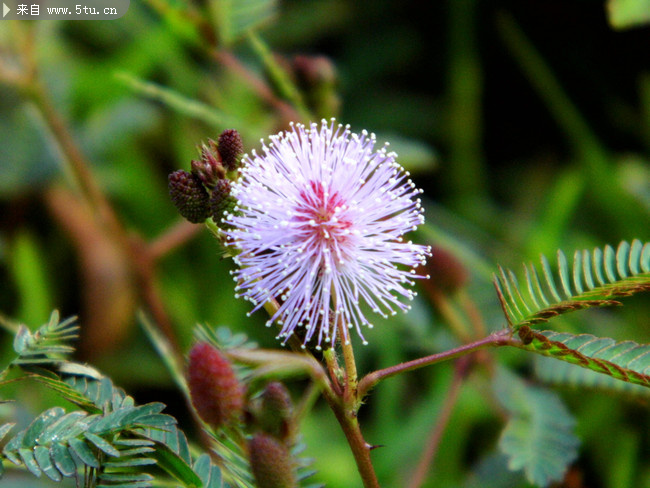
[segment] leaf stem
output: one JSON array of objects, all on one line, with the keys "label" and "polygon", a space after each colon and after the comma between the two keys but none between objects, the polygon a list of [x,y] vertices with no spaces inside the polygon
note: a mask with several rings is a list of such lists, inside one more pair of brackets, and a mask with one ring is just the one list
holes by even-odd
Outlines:
[{"label": "leaf stem", "polygon": [[471,343],[465,344],[453,349],[396,365],[369,373],[360,380],[357,393],[360,400],[378,383],[382,380],[395,375],[454,358],[488,347],[499,346],[509,344],[511,340],[511,331],[504,329],[488,335],[484,338]]}]

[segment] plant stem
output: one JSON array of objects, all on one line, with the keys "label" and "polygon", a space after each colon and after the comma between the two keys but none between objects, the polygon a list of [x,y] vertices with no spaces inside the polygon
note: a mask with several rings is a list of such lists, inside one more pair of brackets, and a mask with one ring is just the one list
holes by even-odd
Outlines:
[{"label": "plant stem", "polygon": [[347,408],[346,404],[330,390],[323,392],[325,398],[333,412],[343,431],[354,456],[356,464],[365,488],[379,488],[380,486],[370,457],[370,453],[372,446],[365,441],[361,432],[357,417],[357,409],[353,409]]},{"label": "plant stem", "polygon": [[425,480],[427,474],[430,470],[443,434],[448,424],[455,405],[456,405],[463,382],[471,362],[471,356],[465,356],[457,361],[452,382],[447,392],[447,395],[437,417],[436,422],[430,434],[417,466],[411,477],[408,488],[419,488]]},{"label": "plant stem", "polygon": [[356,411],[359,407],[359,403],[357,397],[357,383],[358,385],[357,371],[353,348],[343,322],[342,317],[340,317],[337,323],[339,330],[341,344],[345,366],[345,387],[343,392],[344,398],[344,403]]},{"label": "plant stem", "polygon": [[455,358],[484,348],[505,345],[511,342],[511,333],[507,328],[493,333],[480,340],[460,346],[450,350],[403,363],[370,373],[363,377],[359,383],[358,390],[358,397],[360,400],[380,381],[397,374],[417,369],[443,361]]}]

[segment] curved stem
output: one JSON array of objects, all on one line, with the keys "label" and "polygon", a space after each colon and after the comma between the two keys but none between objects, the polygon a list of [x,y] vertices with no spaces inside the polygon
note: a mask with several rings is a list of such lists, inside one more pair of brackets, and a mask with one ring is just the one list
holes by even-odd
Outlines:
[{"label": "curved stem", "polygon": [[372,372],[363,377],[359,383],[358,390],[358,396],[360,400],[380,381],[397,374],[409,371],[461,356],[484,348],[505,345],[509,343],[511,339],[511,332],[507,329],[503,329],[475,342],[469,343],[441,353],[435,354]]}]

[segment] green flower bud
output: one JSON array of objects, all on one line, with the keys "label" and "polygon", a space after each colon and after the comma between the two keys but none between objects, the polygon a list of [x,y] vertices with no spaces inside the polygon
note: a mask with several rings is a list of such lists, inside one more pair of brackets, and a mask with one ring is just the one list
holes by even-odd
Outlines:
[{"label": "green flower bud", "polygon": [[297,486],[293,470],[291,458],[290,454],[286,446],[269,435],[262,433],[257,433],[249,442],[249,453],[251,466],[253,474],[259,488],[293,488]]},{"label": "green flower bud", "polygon": [[244,393],[243,388],[237,379],[229,362],[216,348],[205,342],[195,344],[189,354],[188,381],[192,403],[200,417],[214,428],[217,429],[236,421],[241,417],[244,403]]},{"label": "green flower bud", "polygon": [[169,175],[168,180],[169,193],[172,201],[182,216],[192,223],[200,223],[206,220],[210,215],[210,198],[207,192],[201,183],[201,180],[194,175],[184,170],[177,170]]},{"label": "green flower bud", "polygon": [[261,396],[261,401],[258,420],[261,428],[267,433],[272,435],[278,439],[286,442],[290,439],[292,431],[292,417],[293,405],[288,391],[282,383],[278,382],[270,382],[265,388]]}]

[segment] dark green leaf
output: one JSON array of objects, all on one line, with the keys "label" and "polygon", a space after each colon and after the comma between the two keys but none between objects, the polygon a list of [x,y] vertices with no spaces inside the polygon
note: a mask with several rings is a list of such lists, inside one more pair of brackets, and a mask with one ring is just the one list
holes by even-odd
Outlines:
[{"label": "dark green leaf", "polygon": [[106,468],[115,468],[132,467],[149,465],[156,464],[156,459],[144,457],[140,458],[134,458],[130,457],[125,459],[120,458],[116,460],[108,461],[104,462],[103,465]]},{"label": "dark green leaf", "polygon": [[164,430],[176,424],[176,419],[170,415],[162,414],[154,414],[152,415],[139,416],[135,421],[136,424],[143,427],[162,429]]},{"label": "dark green leaf", "polygon": [[70,448],[79,458],[85,465],[95,468],[99,468],[100,464],[98,460],[92,451],[85,442],[75,438],[69,440],[69,444]]},{"label": "dark green leaf", "polygon": [[15,425],[15,423],[6,423],[8,424],[3,424],[0,428],[0,442],[7,434]]},{"label": "dark green leaf", "polygon": [[55,443],[50,448],[51,457],[58,470],[65,476],[72,476],[76,472],[77,468],[74,459],[70,454],[67,447],[63,444]]},{"label": "dark green leaf", "polygon": [[109,481],[106,483],[101,482],[96,485],[96,488],[148,488],[152,486],[151,481],[133,481],[127,480],[122,483]]},{"label": "dark green leaf", "polygon": [[50,452],[48,448],[43,446],[36,446],[34,449],[34,456],[37,463],[39,467],[46,476],[54,481],[60,481],[62,478],[61,474],[54,465],[50,456]]},{"label": "dark green leaf", "polygon": [[150,456],[155,458],[159,466],[187,486],[192,486],[199,487],[203,486],[201,480],[186,461],[175,452],[163,443],[157,442],[155,446],[155,450]]},{"label": "dark green leaf", "polygon": [[45,429],[38,438],[37,441],[40,445],[46,445],[55,442],[59,442],[63,439],[79,436],[87,427],[86,422],[81,420],[87,418],[86,412],[76,411],[65,415],[59,418]]},{"label": "dark green leaf", "polygon": [[99,449],[105,453],[110,456],[116,457],[120,457],[120,452],[107,441],[101,437],[97,435],[93,434],[89,432],[85,432],[83,436]]},{"label": "dark green leaf", "polygon": [[17,465],[20,465],[22,462],[17,455],[19,450],[22,445],[22,441],[25,434],[25,430],[22,430],[15,435],[4,447],[3,452],[7,458]]},{"label": "dark green leaf", "polygon": [[32,422],[26,430],[23,440],[23,447],[31,448],[35,446],[39,437],[47,427],[63,416],[65,412],[61,407],[55,407],[44,412],[35,419]]},{"label": "dark green leaf", "polygon": [[193,467],[194,471],[201,479],[205,488],[220,488],[224,485],[219,467],[212,464],[209,454],[202,454],[196,461]]},{"label": "dark green leaf", "polygon": [[41,473],[42,473],[31,449],[27,448],[19,448],[18,453],[24,464],[31,473],[40,478]]},{"label": "dark green leaf", "polygon": [[102,483],[111,482],[123,483],[134,482],[132,483],[141,482],[149,482],[155,480],[152,476],[146,473],[101,473],[100,479]]}]

